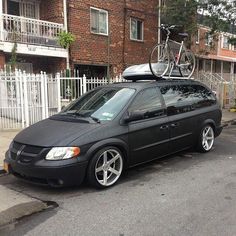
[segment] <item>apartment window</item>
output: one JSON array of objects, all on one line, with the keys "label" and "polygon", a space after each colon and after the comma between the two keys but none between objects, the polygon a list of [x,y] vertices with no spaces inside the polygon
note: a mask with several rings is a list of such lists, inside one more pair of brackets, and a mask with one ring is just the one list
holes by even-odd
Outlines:
[{"label": "apartment window", "polygon": [[198,29],[196,33],[196,44],[199,44],[200,40],[200,29]]},{"label": "apartment window", "polygon": [[94,8],[90,8],[90,12],[91,26],[91,32],[97,34],[108,35],[108,12],[104,10]]},{"label": "apartment window", "polygon": [[228,38],[227,36],[223,36],[223,48],[225,49],[229,49],[229,45]]},{"label": "apartment window", "polygon": [[205,45],[210,46],[211,46],[213,40],[212,35],[208,32],[206,32],[205,35]]},{"label": "apartment window", "polygon": [[143,41],[143,21],[137,19],[131,18],[130,27],[130,36],[131,40]]}]

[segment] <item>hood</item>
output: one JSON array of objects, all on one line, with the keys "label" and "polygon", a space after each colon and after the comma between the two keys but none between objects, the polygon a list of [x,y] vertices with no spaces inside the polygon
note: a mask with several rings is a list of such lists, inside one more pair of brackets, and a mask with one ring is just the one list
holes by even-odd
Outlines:
[{"label": "hood", "polygon": [[15,136],[14,141],[25,144],[36,146],[48,147],[57,146],[67,146],[74,140],[92,130],[99,127],[101,124],[94,123],[72,122],[66,122],[66,121],[46,119],[35,124],[25,129]]}]

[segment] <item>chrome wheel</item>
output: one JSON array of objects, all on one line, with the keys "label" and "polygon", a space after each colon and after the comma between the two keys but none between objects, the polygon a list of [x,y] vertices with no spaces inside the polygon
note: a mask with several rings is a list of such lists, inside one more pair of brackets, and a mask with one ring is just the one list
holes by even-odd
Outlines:
[{"label": "chrome wheel", "polygon": [[209,151],[212,147],[214,143],[214,132],[211,126],[208,126],[204,127],[204,128],[202,132],[202,146],[205,151]]},{"label": "chrome wheel", "polygon": [[115,149],[107,149],[99,156],[95,165],[95,176],[98,183],[104,187],[113,185],[118,179],[120,176],[122,172],[123,168],[123,160],[121,154]]}]

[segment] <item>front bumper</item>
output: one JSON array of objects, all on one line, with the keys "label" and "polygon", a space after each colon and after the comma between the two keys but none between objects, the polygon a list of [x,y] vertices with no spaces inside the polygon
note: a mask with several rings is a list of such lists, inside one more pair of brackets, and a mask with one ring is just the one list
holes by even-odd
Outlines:
[{"label": "front bumper", "polygon": [[5,156],[4,162],[8,164],[9,173],[28,182],[30,182],[41,185],[47,185],[55,187],[79,185],[83,182],[86,172],[88,162],[79,162],[76,158],[72,160],[64,162],[65,161],[50,161],[42,160],[39,162],[31,163],[30,165],[22,163],[16,160],[11,159],[8,151]]},{"label": "front bumper", "polygon": [[215,137],[219,136],[221,133],[224,127],[224,125],[222,125],[218,127],[215,129]]}]

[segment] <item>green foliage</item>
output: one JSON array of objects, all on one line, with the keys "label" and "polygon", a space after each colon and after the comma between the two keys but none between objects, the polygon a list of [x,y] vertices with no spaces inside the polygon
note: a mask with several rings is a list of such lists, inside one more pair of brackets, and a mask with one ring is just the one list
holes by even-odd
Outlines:
[{"label": "green foliage", "polygon": [[176,1],[171,0],[167,0],[165,6],[162,7],[161,12],[161,22],[165,24],[174,25],[181,25],[184,31],[190,34],[190,35],[196,32],[197,26],[196,16],[198,3],[194,0],[188,0],[190,1],[182,0],[174,0]]},{"label": "green foliage", "polygon": [[58,39],[58,41],[61,47],[64,47],[62,48],[68,49],[73,42],[75,41],[75,37],[72,33],[63,31],[61,32],[60,33]]},{"label": "green foliage", "polygon": [[215,35],[213,34],[219,31],[224,31],[234,33],[236,33],[236,27],[235,29],[236,21],[236,0],[229,1],[225,0],[171,0],[166,0],[166,4],[161,8],[162,16],[162,23],[169,24],[182,25],[183,29],[191,35],[196,31],[198,23],[205,25],[211,28],[210,34]]},{"label": "green foliage", "polygon": [[234,37],[232,37],[228,39],[228,43],[233,44],[231,45],[236,45],[236,38]]}]

